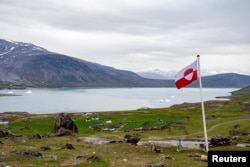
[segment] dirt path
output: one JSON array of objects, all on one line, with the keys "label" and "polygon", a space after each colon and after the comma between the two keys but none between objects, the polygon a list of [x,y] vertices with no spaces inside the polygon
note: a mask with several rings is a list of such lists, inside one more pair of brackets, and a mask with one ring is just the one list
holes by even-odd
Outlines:
[{"label": "dirt path", "polygon": [[[230,121],[217,124],[212,126],[211,128],[207,129],[207,132],[211,131],[220,126],[228,124],[235,122],[237,122],[245,120],[250,120],[250,118],[247,118],[243,119],[239,119]],[[181,136],[177,136],[165,137],[161,139],[183,139],[182,140],[189,136],[198,135],[198,134],[202,134],[205,132],[203,131],[198,131],[200,132],[196,132],[191,134]],[[154,138],[158,140],[160,139],[160,138],[156,137],[150,137],[151,139],[155,139]]]},{"label": "dirt path", "polygon": [[[196,139],[189,139],[185,140],[186,137],[195,135],[200,134],[205,132],[201,131],[199,132],[193,133],[188,135],[180,136],[174,136],[161,138],[155,137],[150,137],[148,142],[150,143],[154,142],[157,145],[167,146],[169,145],[173,146],[177,146],[178,142],[178,139],[181,139],[181,144],[183,147],[195,149],[199,149],[201,148],[200,145],[205,144],[205,142],[201,142],[197,141],[197,137]],[[239,119],[226,122],[221,123],[213,126],[207,130],[207,132],[210,131],[214,130],[214,129],[219,127],[220,126],[228,124],[245,120],[250,120],[250,118],[245,118],[247,119]],[[145,144],[145,141],[144,143],[141,144]]]},{"label": "dirt path", "polygon": [[219,126],[231,123],[240,121],[245,120],[250,120],[250,118],[245,118],[247,119],[240,119],[226,122],[218,124],[213,126],[208,130],[207,131],[207,132],[211,131]]},{"label": "dirt path", "polygon": [[[247,119],[239,119],[231,121],[225,122],[215,125],[214,124],[211,128],[207,129],[207,132],[211,131],[220,126],[228,124],[235,122],[241,121],[244,120],[250,120],[250,118],[245,118]],[[184,137],[190,136],[202,133],[205,133],[202,131],[198,132],[192,134],[186,135]]]}]

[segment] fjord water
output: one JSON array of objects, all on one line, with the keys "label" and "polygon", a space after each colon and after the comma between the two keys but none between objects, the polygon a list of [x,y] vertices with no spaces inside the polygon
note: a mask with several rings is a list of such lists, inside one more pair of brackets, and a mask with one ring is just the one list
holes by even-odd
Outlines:
[{"label": "fjord water", "polygon": [[[175,88],[101,88],[97,89],[75,88],[46,89],[41,89],[31,88],[33,89],[17,90],[0,90],[0,94],[5,94],[7,93],[21,96],[0,96],[0,112],[10,112],[21,111],[40,114],[47,113],[72,112],[86,112],[109,111],[133,110],[146,107],[153,108],[157,108],[168,107],[175,104],[179,104],[185,102],[200,102],[200,88],[186,88],[179,90]],[[203,88],[203,97],[204,101],[209,100],[214,100],[216,96],[228,96],[233,91],[238,89],[234,88]]]}]

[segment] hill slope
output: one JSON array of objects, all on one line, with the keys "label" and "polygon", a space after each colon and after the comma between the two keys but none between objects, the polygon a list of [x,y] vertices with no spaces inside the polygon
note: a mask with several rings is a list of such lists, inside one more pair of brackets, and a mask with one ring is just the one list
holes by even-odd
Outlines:
[{"label": "hill slope", "polygon": [[[250,85],[250,76],[246,75],[244,75],[233,73],[226,73],[224,74],[219,74],[210,76],[202,77],[202,83],[203,87],[214,87],[218,88],[229,87],[234,87],[239,88],[244,87]],[[192,86],[196,87],[200,85],[199,84],[198,82],[195,82]]]},{"label": "hill slope", "polygon": [[130,71],[120,70],[110,67],[78,59],[64,55],[50,52],[43,48],[30,44],[19,42],[8,41],[0,39],[0,81],[8,83],[17,84],[28,86],[51,87],[61,87],[66,86],[73,87],[77,86],[86,87],[134,87],[167,86],[167,82],[153,80],[143,78],[136,74]]},{"label": "hill slope", "polygon": [[[86,61],[61,54],[51,52],[43,48],[27,43],[8,41],[0,39],[0,88],[9,87],[9,85],[18,85],[34,87],[174,87],[174,80],[161,80],[144,78],[133,72],[129,71],[116,69],[108,66],[104,66],[99,64]],[[203,77],[203,87],[244,87],[250,84],[250,76],[235,74],[229,73],[231,74],[220,74],[212,76]],[[199,87],[198,82],[194,82],[190,87]]]}]

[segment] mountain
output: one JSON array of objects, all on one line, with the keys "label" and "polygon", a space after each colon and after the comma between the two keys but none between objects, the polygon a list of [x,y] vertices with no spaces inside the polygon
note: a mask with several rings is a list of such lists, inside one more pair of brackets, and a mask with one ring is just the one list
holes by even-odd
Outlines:
[{"label": "mountain", "polygon": [[[106,66],[91,62],[52,52],[49,51],[41,47],[28,43],[9,41],[0,39],[0,88],[15,87],[94,87],[174,87],[174,80],[172,79],[165,80],[144,78],[133,72],[124,70],[116,69],[112,67]],[[232,87],[241,88],[250,85],[250,76],[231,73],[226,74],[221,74],[210,76],[202,77],[203,87]],[[198,87],[200,83],[195,82],[188,87]],[[159,75],[162,72],[158,71]],[[170,73],[173,77],[173,72]]]},{"label": "mountain", "polygon": [[60,54],[51,52],[43,48],[28,43],[9,41],[0,39],[0,81],[2,85],[11,84],[35,87],[160,87],[173,85],[170,80],[166,82],[158,80],[146,79],[141,77],[135,73],[130,71],[116,69],[111,67],[105,66],[99,64],[86,61]]},{"label": "mountain", "polygon": [[158,70],[160,69],[156,69],[152,70],[143,72],[135,72],[139,75],[144,78],[155,79],[164,79],[162,80],[170,79],[174,79],[174,77],[176,73],[177,72],[171,71],[167,71],[169,72]]},{"label": "mountain", "polygon": [[[225,73],[223,74],[219,74],[206,76],[202,76],[202,83],[203,87],[214,87],[218,88],[223,87],[234,87],[239,88],[244,87],[250,85],[250,76],[248,75],[243,75],[235,73]],[[149,71],[143,72],[138,72],[136,73],[142,77],[152,79],[162,79],[173,80],[174,78],[174,76],[177,72],[172,71],[168,72],[157,70],[153,70]],[[199,83],[197,82],[192,83],[194,84],[189,85],[189,87],[199,87]]]},{"label": "mountain", "polygon": [[[225,87],[233,87],[240,88],[245,87],[249,85],[250,85],[250,77],[249,75],[245,75],[233,73],[227,73],[223,74],[219,74],[210,76],[202,77],[202,80],[204,87],[218,87],[216,88]],[[196,86],[198,86],[198,83],[197,83],[193,85]]]},{"label": "mountain", "polygon": [[[209,76],[202,77],[202,87],[207,88],[240,88],[245,87],[249,85],[250,85],[250,76],[248,75],[244,75],[233,73],[226,73],[222,74],[218,74]],[[199,87],[199,82],[197,81],[189,85],[189,87]]]}]

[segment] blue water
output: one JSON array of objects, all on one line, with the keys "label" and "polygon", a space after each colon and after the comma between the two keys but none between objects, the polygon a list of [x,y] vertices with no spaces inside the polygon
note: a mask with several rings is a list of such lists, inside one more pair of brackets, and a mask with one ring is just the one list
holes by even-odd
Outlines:
[{"label": "blue water", "polygon": [[[31,113],[47,113],[70,112],[86,112],[109,111],[132,110],[144,107],[155,108],[169,107],[174,104],[179,104],[185,102],[200,102],[200,88],[185,88],[178,90],[175,88],[106,88],[92,89],[76,88],[72,89],[68,88],[52,89],[39,89],[31,88],[33,89],[19,90],[0,90],[0,93],[4,93],[17,94],[22,96],[0,96],[0,112],[13,111],[23,111]],[[213,100],[217,96],[225,96],[230,95],[230,92],[238,89],[232,88],[203,88],[203,100]]]}]

